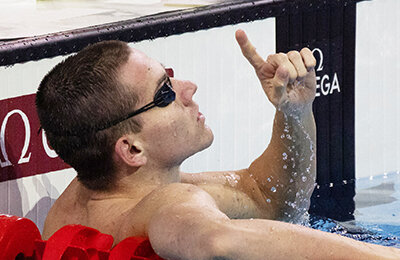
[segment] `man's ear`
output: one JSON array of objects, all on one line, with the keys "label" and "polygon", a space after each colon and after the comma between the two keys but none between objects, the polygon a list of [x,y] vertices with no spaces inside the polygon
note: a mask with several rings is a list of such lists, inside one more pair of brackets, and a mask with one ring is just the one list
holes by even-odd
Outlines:
[{"label": "man's ear", "polygon": [[134,139],[134,137],[129,135],[125,135],[125,136],[120,137],[117,141],[115,145],[115,152],[119,159],[124,162],[128,165],[134,167],[139,167],[145,165],[147,161],[147,157],[144,155],[142,146],[140,142],[140,141]]}]

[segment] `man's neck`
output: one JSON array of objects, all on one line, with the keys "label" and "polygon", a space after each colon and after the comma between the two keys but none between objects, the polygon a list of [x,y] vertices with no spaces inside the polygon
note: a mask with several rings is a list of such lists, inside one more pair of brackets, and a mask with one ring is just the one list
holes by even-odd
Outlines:
[{"label": "man's neck", "polygon": [[116,187],[112,191],[104,192],[96,192],[92,194],[92,199],[123,198],[142,198],[154,190],[162,186],[172,183],[176,183],[181,181],[180,172],[180,167],[178,166],[169,168],[165,167],[164,168],[147,165],[137,169],[127,168],[122,170],[117,173],[117,180]]}]

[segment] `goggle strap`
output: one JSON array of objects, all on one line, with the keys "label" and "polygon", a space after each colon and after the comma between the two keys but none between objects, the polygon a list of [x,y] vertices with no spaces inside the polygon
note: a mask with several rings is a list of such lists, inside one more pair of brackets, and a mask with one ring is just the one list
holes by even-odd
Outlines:
[{"label": "goggle strap", "polygon": [[103,130],[116,125],[121,122],[126,120],[136,115],[146,111],[156,106],[156,105],[153,100],[153,102],[152,102],[137,110],[133,112],[122,118],[117,119],[106,125],[102,127],[97,129],[97,131]]}]

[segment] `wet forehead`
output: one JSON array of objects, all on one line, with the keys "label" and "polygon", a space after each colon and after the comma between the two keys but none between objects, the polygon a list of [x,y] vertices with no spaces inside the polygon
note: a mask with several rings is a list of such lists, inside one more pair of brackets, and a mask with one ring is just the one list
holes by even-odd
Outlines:
[{"label": "wet forehead", "polygon": [[144,93],[138,95],[144,98],[148,96],[152,97],[156,88],[158,87],[158,83],[161,78],[165,75],[165,68],[157,61],[149,57],[141,51],[132,48],[128,62],[121,68],[121,81],[131,87],[138,91],[137,93]]}]

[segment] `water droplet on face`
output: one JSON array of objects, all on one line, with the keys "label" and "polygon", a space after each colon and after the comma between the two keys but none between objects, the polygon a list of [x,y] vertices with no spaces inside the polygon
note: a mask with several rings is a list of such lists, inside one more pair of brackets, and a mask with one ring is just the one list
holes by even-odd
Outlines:
[{"label": "water droplet on face", "polygon": [[267,178],[267,181],[270,182],[271,182],[271,178]]},{"label": "water droplet on face", "polygon": [[305,176],[303,176],[302,179],[303,182],[306,182],[307,181],[307,177]]},{"label": "water droplet on face", "polygon": [[281,155],[283,156],[283,160],[287,160],[288,156],[285,152]]},{"label": "water droplet on face", "polygon": [[295,178],[297,176],[297,172],[294,172],[293,175]]},{"label": "water droplet on face", "polygon": [[285,137],[285,135],[283,133],[281,136],[281,139],[284,139]]},{"label": "water droplet on face", "polygon": [[288,134],[287,133],[286,137],[288,140],[292,140],[292,137]]},{"label": "water droplet on face", "polygon": [[291,177],[290,182],[291,183],[295,182],[294,181]]},{"label": "water droplet on face", "polygon": [[272,192],[276,192],[276,188],[274,187],[272,187],[271,190]]},{"label": "water droplet on face", "polygon": [[271,203],[271,200],[269,199],[266,200],[267,203]]},{"label": "water droplet on face", "polygon": [[283,169],[287,169],[287,165],[283,165]]}]

